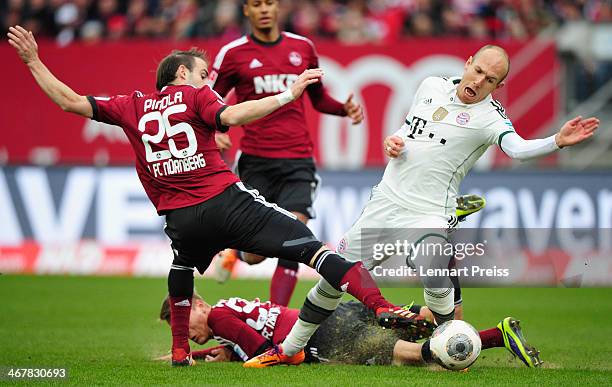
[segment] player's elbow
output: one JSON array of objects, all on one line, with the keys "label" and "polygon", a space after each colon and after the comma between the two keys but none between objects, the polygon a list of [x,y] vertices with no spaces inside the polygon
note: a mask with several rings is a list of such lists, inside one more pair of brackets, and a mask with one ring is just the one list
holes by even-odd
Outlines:
[{"label": "player's elbow", "polygon": [[510,150],[504,149],[505,154],[513,160],[524,161],[534,158],[536,157],[530,154],[526,152]]},{"label": "player's elbow", "polygon": [[63,111],[80,115],[82,116],[91,118],[93,115],[93,109],[91,105],[84,96],[79,96],[75,98],[67,98],[63,101],[58,104]]},{"label": "player's elbow", "polygon": [[325,106],[323,103],[321,103],[320,99],[316,98],[318,99],[311,98],[312,105],[315,110],[323,113],[325,109],[324,110]]},{"label": "player's elbow", "polygon": [[237,110],[234,106],[230,106],[220,114],[220,118],[222,125],[227,126],[237,126],[242,125],[248,123],[246,116],[242,110],[238,109]]},{"label": "player's elbow", "polygon": [[230,110],[232,108],[228,108],[222,112],[220,116],[220,120],[222,125],[227,126],[234,126],[238,125],[238,119],[237,114],[236,114]]}]

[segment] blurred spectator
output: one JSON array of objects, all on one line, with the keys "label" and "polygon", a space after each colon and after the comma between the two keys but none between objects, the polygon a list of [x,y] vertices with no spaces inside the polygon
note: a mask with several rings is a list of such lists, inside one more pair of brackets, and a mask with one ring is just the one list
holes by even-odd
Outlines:
[{"label": "blurred spectator", "polygon": [[[597,55],[592,48],[594,23],[612,23],[612,0],[298,0],[281,0],[279,20],[282,29],[312,38],[337,40],[347,44],[378,43],[391,43],[404,38],[443,37],[465,37],[484,41],[513,39],[524,40],[540,35],[555,38],[566,67],[568,106],[584,100],[612,78],[612,43],[608,45],[609,35],[598,35],[603,54]],[[197,38],[216,38],[228,42],[248,32],[242,10],[243,0],[0,0],[0,15],[5,31],[10,25],[20,24],[41,38],[53,38],[62,46],[78,40],[91,44],[104,40],[140,38],[184,39]]]},{"label": "blurred spectator", "polygon": [[337,38],[342,42],[349,44],[367,43],[372,40],[367,27],[367,22],[365,17],[366,3],[364,0],[350,0],[346,8],[339,16],[339,28]]},{"label": "blurred spectator", "polygon": [[434,25],[431,17],[428,13],[422,12],[417,12],[412,15],[410,22],[411,29],[410,30],[412,36],[417,37],[426,37],[434,35]]},{"label": "blurred spectator", "polygon": [[[305,0],[297,1],[281,0],[280,19],[284,29],[311,37],[334,38],[347,43],[392,42],[405,37],[439,36],[468,37],[480,39],[528,39],[549,28],[563,28],[566,23],[582,22],[612,22],[612,0]],[[133,37],[170,38],[217,37],[227,41],[245,33],[246,29],[242,12],[242,0],[0,0],[0,7],[4,27],[20,23],[40,36],[54,37],[64,45],[75,39],[93,40]]]}]

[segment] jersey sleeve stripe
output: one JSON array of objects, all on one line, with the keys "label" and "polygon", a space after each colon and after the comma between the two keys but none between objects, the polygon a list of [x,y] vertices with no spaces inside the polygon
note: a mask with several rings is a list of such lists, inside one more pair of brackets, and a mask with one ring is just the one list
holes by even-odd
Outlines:
[{"label": "jersey sleeve stripe", "polygon": [[221,114],[224,110],[228,108],[228,104],[220,108],[217,112],[215,118],[217,128],[216,129],[220,132],[224,133],[228,131],[230,126],[226,126],[222,124],[221,119]]},{"label": "jersey sleeve stripe", "polygon": [[504,136],[510,133],[511,133],[515,132],[513,130],[509,130],[500,134],[498,138],[498,142],[497,142],[500,149],[505,153],[502,146],[501,145],[502,140]]},{"label": "jersey sleeve stripe", "polygon": [[221,66],[225,56],[230,49],[234,48],[247,43],[248,41],[247,37],[244,36],[231,42],[222,47],[217,55],[213,64],[213,68],[216,70],[219,70]]},{"label": "jersey sleeve stripe", "polygon": [[287,32],[285,31],[284,33],[287,37],[299,40],[306,41],[312,48],[315,52],[316,54],[316,50],[313,42],[309,39],[303,36],[289,32]]},{"label": "jersey sleeve stripe", "polygon": [[98,120],[98,107],[95,98],[92,96],[87,96],[87,99],[90,104],[91,104],[92,108],[92,113],[93,111],[92,118],[94,120]]}]

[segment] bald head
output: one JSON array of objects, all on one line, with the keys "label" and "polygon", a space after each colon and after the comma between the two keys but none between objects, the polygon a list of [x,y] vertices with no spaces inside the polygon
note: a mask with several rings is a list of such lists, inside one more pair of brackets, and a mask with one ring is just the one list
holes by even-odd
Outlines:
[{"label": "bald head", "polygon": [[510,62],[509,57],[506,51],[502,47],[495,45],[485,45],[478,50],[473,56],[473,60],[477,61],[478,57],[483,55],[492,58],[498,57],[503,62],[505,67],[505,71],[501,77],[498,82],[501,83],[507,76],[510,70]]},{"label": "bald head", "polygon": [[457,88],[457,95],[462,102],[468,104],[475,104],[485,99],[494,91],[504,86],[504,80],[508,74],[509,70],[509,59],[507,54],[503,48],[493,45],[486,45],[478,50],[474,55],[469,57],[464,66],[465,71],[461,80]]}]

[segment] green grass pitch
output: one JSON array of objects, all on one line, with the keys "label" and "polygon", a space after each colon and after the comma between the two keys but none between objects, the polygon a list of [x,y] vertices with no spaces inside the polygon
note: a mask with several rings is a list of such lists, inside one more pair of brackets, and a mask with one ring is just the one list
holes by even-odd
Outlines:
[{"label": "green grass pitch", "polygon": [[[545,365],[542,369],[530,370],[513,360],[504,349],[486,350],[466,374],[420,367],[303,365],[299,367],[282,367],[260,370],[244,370],[240,364],[206,364],[200,361],[195,367],[174,369],[167,364],[151,360],[169,351],[170,342],[169,328],[157,320],[159,306],[166,289],[166,279],[103,278],[81,277],[29,277],[1,275],[0,280],[0,368],[40,368],[63,367],[68,369],[68,380],[52,382],[85,385],[96,384],[143,385],[177,384],[336,385],[395,385],[399,384],[488,385],[506,384],[519,385],[610,385],[612,381],[612,289],[464,289],[465,318],[479,329],[492,326],[505,316],[511,315],[521,319],[527,338],[541,350]],[[196,288],[210,302],[232,296],[267,298],[268,281],[234,280],[222,286],[209,279],[196,279]],[[423,300],[420,289],[383,289],[383,293],[397,304]],[[298,308],[312,282],[299,283],[291,306]],[[0,379],[0,383],[12,382],[5,377]],[[40,379],[29,383],[43,383]]]}]

